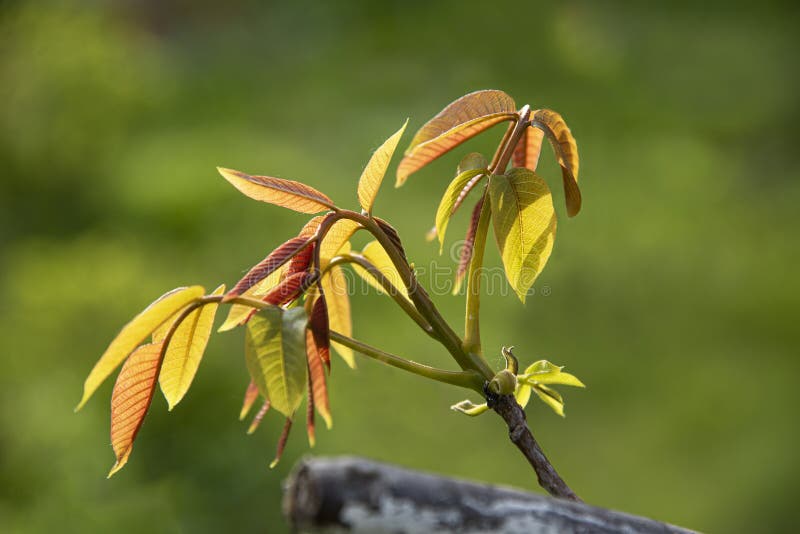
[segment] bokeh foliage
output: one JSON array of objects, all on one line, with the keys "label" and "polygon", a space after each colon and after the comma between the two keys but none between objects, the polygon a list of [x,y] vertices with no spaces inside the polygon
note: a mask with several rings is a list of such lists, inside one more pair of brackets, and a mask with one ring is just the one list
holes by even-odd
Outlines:
[{"label": "bokeh foliage", "polygon": [[[247,267],[299,229],[304,217],[244,199],[217,176],[216,165],[301,180],[321,188],[340,204],[356,206],[354,187],[369,153],[408,115],[413,131],[447,102],[473,89],[497,87],[524,103],[560,110],[570,125],[581,149],[582,214],[561,224],[553,256],[524,307],[507,293],[483,300],[485,350],[511,344],[524,364],[547,357],[580,374],[589,389],[570,395],[566,421],[539,405],[529,407],[530,423],[564,477],[587,501],[710,531],[789,531],[800,486],[797,453],[798,303],[800,164],[796,148],[800,119],[796,6],[771,3],[663,6],[625,3],[552,3],[378,2],[329,3],[191,2],[96,2],[7,2],[0,5],[0,334],[0,529],[15,531],[199,531],[284,529],[279,512],[279,481],[307,446],[297,434],[276,471],[267,471],[281,419],[271,413],[253,438],[236,418],[246,381],[241,331],[214,337],[191,393],[172,414],[158,398],[137,442],[136,461],[111,482],[104,477],[114,458],[106,442],[108,384],[78,417],[71,414],[84,376],[120,325],[160,293],[188,281],[209,287],[236,280]],[[447,409],[463,393],[363,360],[355,372],[336,362],[330,383],[335,429],[319,432],[316,454],[352,453],[449,474],[536,489],[536,482],[497,418],[465,419]],[[417,268],[449,261],[448,247],[462,231],[467,212],[452,220],[443,257],[423,238],[460,153],[490,148],[499,130],[422,171],[400,191],[384,190],[374,213],[395,223]],[[354,298],[355,335],[401,354],[442,366],[450,359],[386,300],[373,294]],[[435,299],[457,325],[464,301],[443,294]],[[543,175],[560,175],[545,148]],[[501,265],[492,250],[488,265]]]}]

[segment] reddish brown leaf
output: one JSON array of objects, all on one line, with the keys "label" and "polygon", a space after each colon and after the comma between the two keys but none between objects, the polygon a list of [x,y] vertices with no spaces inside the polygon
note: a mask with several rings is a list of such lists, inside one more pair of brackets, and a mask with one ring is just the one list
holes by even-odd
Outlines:
[{"label": "reddish brown leaf", "polygon": [[299,182],[266,176],[252,176],[242,172],[229,169],[218,168],[219,173],[242,193],[251,198],[304,213],[316,213],[335,208],[333,201],[328,197],[314,188]]},{"label": "reddish brown leaf", "polygon": [[455,295],[459,291],[472,257],[475,237],[485,196],[482,196],[478,201],[473,209],[470,221],[464,242],[460,252],[460,257],[453,292]]},{"label": "reddish brown leaf", "polygon": [[254,417],[247,431],[247,435],[253,434],[257,429],[271,405],[269,399],[265,399],[262,406]]},{"label": "reddish brown leaf", "polygon": [[306,342],[308,366],[309,394],[309,402],[313,404],[317,411],[323,418],[328,428],[332,427],[332,419],[329,404],[325,370],[322,356],[313,332],[309,329],[306,336]]},{"label": "reddish brown leaf", "polygon": [[540,128],[528,127],[525,131],[522,137],[516,146],[513,153],[513,167],[524,167],[534,171],[537,169],[544,133]]},{"label": "reddish brown leaf", "polygon": [[400,238],[395,228],[384,220],[374,216],[375,221],[379,226],[387,235],[390,240],[396,247],[401,253],[403,257],[407,261],[406,255]]},{"label": "reddish brown leaf", "polygon": [[284,450],[292,424],[292,418],[287,418],[283,429],[277,444],[276,456],[274,460],[270,463],[270,468],[274,468],[279,462]]},{"label": "reddish brown leaf", "polygon": [[251,380],[246,390],[244,398],[242,407],[239,415],[239,419],[242,420],[246,417],[253,405],[258,396],[258,390],[257,386],[254,381]]},{"label": "reddish brown leaf", "polygon": [[302,237],[298,236],[287,241],[281,245],[272,252],[263,260],[253,267],[226,295],[224,301],[237,297],[268,276],[273,272],[300,252],[307,248],[311,242],[308,237]]},{"label": "reddish brown leaf", "polygon": [[325,365],[330,373],[330,334],[327,305],[325,297],[320,288],[318,288],[319,293],[313,304],[312,310],[309,316],[308,325],[310,330],[313,334],[313,339],[317,354],[319,358]]},{"label": "reddish brown leaf", "polygon": [[432,161],[470,138],[498,123],[515,119],[516,106],[512,98],[504,92],[495,90],[484,90],[468,94],[453,102],[427,123],[417,132],[397,170],[397,186],[402,185],[410,174],[420,169]]},{"label": "reddish brown leaf", "polygon": [[[309,446],[313,448],[315,445],[316,440],[315,435],[315,424],[314,405],[314,401],[312,392],[313,388],[311,375],[311,371],[309,368],[308,379],[308,389],[309,393],[307,399],[306,424],[307,434],[309,442]],[[323,374],[323,379],[324,377],[324,371]]]},{"label": "reddish brown leaf", "polygon": [[116,462],[109,473],[109,478],[122,468],[127,462],[131,453],[134,441],[140,429],[146,414],[151,404],[164,351],[164,341],[139,346],[126,360],[119,374],[112,393],[111,408],[111,443],[116,456]]},{"label": "reddish brown leaf", "polygon": [[567,212],[570,217],[575,216],[581,209],[581,195],[578,184],[579,161],[577,144],[568,127],[560,114],[548,109],[541,109],[534,112],[532,118],[532,125],[542,129],[547,136],[556,155],[558,162],[562,169],[562,177],[567,207]]},{"label": "reddish brown leaf", "polygon": [[310,245],[299,251],[289,262],[287,271],[285,276],[288,277],[296,274],[305,272],[309,267],[311,263],[316,245],[316,241],[312,241]]},{"label": "reddish brown leaf", "polygon": [[468,181],[462,189],[451,210],[450,216],[456,213],[459,207],[461,206],[471,190],[487,175],[485,174],[481,174],[474,177]]}]

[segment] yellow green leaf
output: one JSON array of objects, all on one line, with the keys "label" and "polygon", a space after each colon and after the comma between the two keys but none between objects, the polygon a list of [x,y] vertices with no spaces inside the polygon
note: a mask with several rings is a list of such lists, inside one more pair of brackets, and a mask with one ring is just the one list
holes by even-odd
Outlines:
[{"label": "yellow green leaf", "polygon": [[489,189],[493,222],[496,240],[499,247],[507,278],[520,299],[524,302],[528,291],[544,267],[551,253],[555,237],[556,217],[549,188],[543,180],[528,169],[514,168],[505,175],[495,175],[491,177]]},{"label": "yellow green leaf", "polygon": [[[578,185],[579,160],[577,144],[562,116],[556,112],[548,109],[541,109],[533,112],[532,117],[532,126],[542,129],[547,136],[556,155],[558,162],[562,169],[562,177],[568,214],[570,217],[575,216],[581,209],[581,194]],[[531,137],[533,141],[535,144],[535,137]]]},{"label": "yellow green leaf", "polygon": [[132,451],[133,443],[151,403],[162,356],[163,342],[141,345],[129,357],[124,364],[113,389],[111,404],[111,441],[117,460],[108,475],[109,478],[126,464]]},{"label": "yellow green leaf", "polygon": [[[350,304],[346,277],[343,270],[338,266],[332,266],[321,280],[322,290],[326,296],[327,302],[329,326],[331,330],[346,336],[352,337],[352,326]],[[331,345],[351,369],[356,367],[353,349],[331,341]],[[346,248],[350,248],[348,243]]]},{"label": "yellow green leaf", "polygon": [[559,415],[564,417],[564,404],[563,399],[558,392],[544,385],[537,385],[532,388],[539,398]]},{"label": "yellow green leaf", "polygon": [[[378,241],[372,241],[364,247],[361,253],[392,285],[396,291],[408,298],[407,290],[403,282],[401,277],[390,258]],[[354,270],[380,293],[384,292],[383,287],[365,270],[357,264],[352,263]]]},{"label": "yellow green leaf", "polygon": [[407,119],[402,127],[385,141],[373,154],[370,159],[360,178],[358,188],[358,196],[360,204],[365,211],[371,214],[373,205],[383,178],[399,141],[403,134],[408,123]]},{"label": "yellow green leaf", "polygon": [[[196,309],[189,314],[176,329],[166,351],[159,376],[159,384],[168,404],[170,411],[179,403],[190,387],[197,370],[210,337],[218,305],[217,303],[208,303]],[[224,295],[225,285],[220,285],[211,295]]]},{"label": "yellow green leaf", "polygon": [[487,403],[476,404],[471,401],[467,400],[463,400],[451,406],[452,410],[460,412],[470,416],[477,416],[482,414],[489,409]]},{"label": "yellow green leaf", "polygon": [[[279,284],[289,265],[284,265],[243,293],[241,296],[256,298],[261,297],[267,294]],[[226,319],[217,331],[221,333],[232,329],[240,325],[246,318],[250,316],[254,309],[249,306],[234,303],[230,308]]]},{"label": "yellow green leaf", "polygon": [[290,209],[303,213],[313,214],[336,208],[333,201],[325,195],[310,186],[299,182],[266,176],[252,176],[239,171],[217,167],[218,171],[224,178],[241,192],[250,198]]},{"label": "yellow green leaf", "polygon": [[323,239],[320,248],[320,268],[324,270],[331,258],[339,254],[348,243],[353,234],[360,228],[360,225],[351,219],[338,219],[330,228]]},{"label": "yellow green leaf", "polygon": [[446,230],[456,202],[460,197],[464,188],[469,181],[480,175],[485,174],[489,171],[483,167],[476,169],[472,169],[461,172],[449,185],[444,194],[437,210],[435,222],[435,230],[440,242],[440,254],[442,253],[444,244]]},{"label": "yellow green leaf", "polygon": [[246,390],[239,416],[239,420],[244,420],[244,419],[252,408],[252,406],[257,399],[259,394],[257,385],[251,380]]},{"label": "yellow green leaf", "polygon": [[521,381],[531,385],[542,384],[558,384],[579,387],[586,387],[578,378],[571,374],[562,371],[563,367],[557,366],[546,360],[540,360],[529,366],[518,378]]},{"label": "yellow green leaf", "polygon": [[397,187],[401,186],[411,174],[460,144],[494,125],[504,121],[512,121],[516,116],[516,105],[510,96],[500,90],[482,90],[465,95],[450,104],[420,129],[414,137],[397,169]]},{"label": "yellow green leaf", "polygon": [[303,306],[286,310],[276,307],[268,307],[255,314],[247,324],[245,352],[247,366],[251,376],[256,383],[261,395],[270,400],[272,407],[290,418],[299,405],[305,393],[307,377],[306,342],[305,333],[307,318]]},{"label": "yellow green leaf", "polygon": [[91,396],[109,375],[150,335],[163,323],[184,307],[203,296],[205,289],[200,286],[192,286],[173,290],[160,297],[139,314],[120,331],[93,368],[85,381],[82,398],[75,410],[80,410]]}]

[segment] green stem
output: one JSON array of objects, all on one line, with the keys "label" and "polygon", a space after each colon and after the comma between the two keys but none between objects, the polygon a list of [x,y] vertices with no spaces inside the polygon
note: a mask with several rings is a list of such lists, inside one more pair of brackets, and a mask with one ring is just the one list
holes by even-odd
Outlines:
[{"label": "green stem", "polygon": [[369,274],[412,320],[416,322],[419,327],[429,335],[435,337],[432,326],[425,319],[408,299],[395,288],[393,284],[370,262],[362,255],[354,253],[338,256],[330,261],[327,268],[345,263],[352,263],[357,265],[363,269]]},{"label": "green stem", "polygon": [[448,371],[421,364],[386,352],[331,330],[330,335],[331,340],[348,347],[366,356],[386,364],[433,380],[469,389],[482,394],[485,379],[482,375],[474,371]]}]

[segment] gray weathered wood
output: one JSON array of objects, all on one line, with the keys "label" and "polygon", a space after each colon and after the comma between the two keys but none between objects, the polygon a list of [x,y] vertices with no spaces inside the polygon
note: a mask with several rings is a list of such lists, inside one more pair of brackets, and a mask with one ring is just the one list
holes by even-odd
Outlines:
[{"label": "gray weathered wood", "polygon": [[686,533],[691,531],[649,519],[587,505],[501,487],[470,482],[408,470],[355,457],[307,458],[297,464],[284,487],[284,512],[292,527],[301,532],[324,532],[417,533],[440,532],[476,533],[481,532],[524,533]]}]

